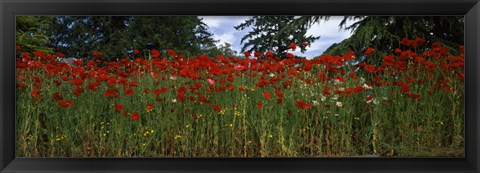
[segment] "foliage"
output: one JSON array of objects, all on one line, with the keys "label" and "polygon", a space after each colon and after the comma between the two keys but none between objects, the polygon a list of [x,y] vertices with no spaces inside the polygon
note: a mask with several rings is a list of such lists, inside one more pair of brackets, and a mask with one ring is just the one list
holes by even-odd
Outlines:
[{"label": "foliage", "polygon": [[48,45],[53,38],[48,32],[51,28],[50,22],[54,19],[50,16],[40,16],[36,17],[32,16],[16,16],[16,44],[20,46],[24,52],[33,52],[39,50],[45,52],[52,53],[53,49],[48,47]]},{"label": "foliage", "polygon": [[[133,61],[123,59],[114,62],[77,60],[71,65],[54,61],[52,56],[39,53],[19,55],[16,60],[17,101],[16,106],[16,156],[21,157],[247,157],[307,157],[358,156],[371,155],[388,157],[437,156],[464,156],[464,61],[463,46],[459,47],[458,54],[454,54],[445,46],[437,42],[425,47],[420,41],[415,48],[406,40],[400,48],[383,57],[380,65],[362,63],[357,67],[347,66],[358,59],[352,53],[336,56],[326,55],[310,60],[294,58],[280,60],[276,58],[258,59],[197,56],[190,58],[178,56],[168,59],[163,57],[177,54],[171,49],[167,54],[148,60],[138,57]],[[368,49],[363,56],[378,56],[376,50]],[[361,68],[364,73],[358,73],[357,68]]]},{"label": "foliage", "polygon": [[213,45],[216,42],[211,38],[212,34],[207,31],[207,25],[195,16],[57,16],[53,25],[52,34],[54,39],[50,45],[58,51],[64,52],[67,56],[88,58],[92,56],[91,50],[103,53],[103,59],[110,60],[114,60],[118,58],[127,57],[129,52],[135,49],[144,50],[148,50],[152,49],[163,50],[165,54],[167,48],[175,50],[187,54],[199,54],[202,48]]},{"label": "foliage", "polygon": [[[321,37],[306,36],[308,26],[298,24],[301,23],[309,23],[305,17],[285,16],[255,16],[234,27],[236,30],[243,30],[249,27],[253,27],[253,31],[251,31],[241,39],[241,43],[245,43],[243,46],[241,52],[246,51],[251,52],[255,51],[262,52],[271,51],[278,55],[285,55],[291,43],[294,43],[300,45],[305,42],[310,44]],[[300,46],[301,52],[305,52],[307,50],[306,46]]]}]

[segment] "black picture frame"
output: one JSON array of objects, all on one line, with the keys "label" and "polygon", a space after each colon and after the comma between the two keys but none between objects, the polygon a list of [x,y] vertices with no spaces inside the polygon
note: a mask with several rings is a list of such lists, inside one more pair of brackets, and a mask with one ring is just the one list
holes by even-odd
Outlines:
[{"label": "black picture frame", "polygon": [[[479,83],[480,34],[480,5],[479,0],[294,0],[201,0],[67,0],[0,0],[0,39],[0,104],[0,173],[15,172],[194,172],[472,172],[479,172],[480,162],[479,141],[480,137],[479,128]],[[15,19],[15,15],[204,15],[347,15],[465,15],[465,21],[465,127],[465,158],[305,158],[164,158],[15,158]]]}]

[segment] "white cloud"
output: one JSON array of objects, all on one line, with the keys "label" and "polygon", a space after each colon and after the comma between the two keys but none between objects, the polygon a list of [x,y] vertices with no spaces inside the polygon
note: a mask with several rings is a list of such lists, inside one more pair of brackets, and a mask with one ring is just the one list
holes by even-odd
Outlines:
[{"label": "white cloud", "polygon": [[217,46],[221,45],[226,42],[226,43],[230,43],[230,44],[234,43],[234,36],[232,32],[228,32],[230,33],[216,34],[214,34],[213,37],[215,40],[220,40],[217,44]]},{"label": "white cloud", "polygon": [[[316,36],[320,36],[320,39],[314,42],[308,47],[307,52],[303,53],[300,52],[300,48],[293,52],[294,54],[311,58],[320,54],[326,49],[334,43],[338,43],[347,38],[351,36],[350,31],[339,30],[339,25],[344,16],[333,16],[327,21],[323,21],[319,23],[314,24],[307,32],[307,36],[311,35]],[[213,38],[221,41],[216,45],[220,45],[226,42],[232,44],[232,48],[237,51],[240,52],[241,47],[240,43],[241,37],[248,33],[253,28],[247,28],[244,30],[237,31],[232,27],[240,24],[246,20],[250,18],[250,16],[199,16],[199,18],[203,18],[203,22],[209,26],[209,31],[214,34]],[[351,24],[356,21],[347,21],[347,26]]]}]

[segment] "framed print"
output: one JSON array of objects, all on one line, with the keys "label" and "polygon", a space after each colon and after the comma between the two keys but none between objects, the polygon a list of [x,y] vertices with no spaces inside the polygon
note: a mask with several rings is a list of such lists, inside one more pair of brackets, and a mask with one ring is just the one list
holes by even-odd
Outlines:
[{"label": "framed print", "polygon": [[458,2],[454,1],[307,1],[176,1],[54,1],[2,0],[1,5],[1,89],[0,172],[213,172],[377,172],[478,172],[479,161],[478,138],[478,59],[479,3],[475,0]]}]

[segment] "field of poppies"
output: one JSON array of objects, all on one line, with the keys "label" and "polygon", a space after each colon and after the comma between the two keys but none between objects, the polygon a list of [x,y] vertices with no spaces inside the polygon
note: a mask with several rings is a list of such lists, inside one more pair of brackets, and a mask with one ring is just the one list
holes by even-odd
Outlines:
[{"label": "field of poppies", "polygon": [[51,55],[40,52],[21,52],[21,47],[17,46],[16,76],[17,80],[16,101],[16,152],[18,157],[254,157],[334,157],[371,155],[386,157],[397,157],[464,156],[464,63],[463,46],[458,48],[461,53],[454,54],[439,42],[426,47],[422,38],[411,40],[403,38],[401,47],[394,49],[390,54],[380,57],[371,47],[362,54],[366,58],[379,58],[379,65],[363,63],[352,51],[344,55],[317,57],[311,60],[296,58],[290,52],[282,60],[271,53],[245,52],[245,57],[209,57],[202,55],[195,57],[183,57],[172,50],[162,53],[158,50],[134,51],[134,60],[123,58],[113,62],[101,61],[102,52],[93,52],[94,60],[76,60],[71,64],[59,62],[55,58],[65,56],[60,52]]}]

